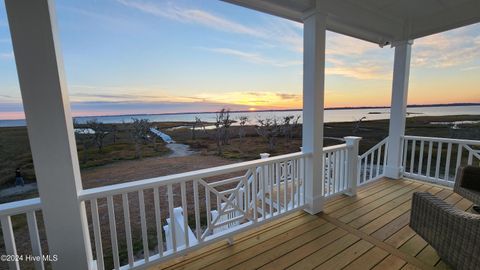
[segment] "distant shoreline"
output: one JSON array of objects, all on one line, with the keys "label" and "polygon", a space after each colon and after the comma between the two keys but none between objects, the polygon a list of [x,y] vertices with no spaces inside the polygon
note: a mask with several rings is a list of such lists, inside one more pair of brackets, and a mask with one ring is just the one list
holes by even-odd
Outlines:
[{"label": "distant shoreline", "polygon": [[[98,117],[106,118],[104,117],[124,117],[129,116],[133,117],[140,116],[168,115],[179,115],[202,114],[207,114],[216,113],[216,111],[205,111],[203,112],[183,112],[161,113],[128,114],[102,115],[76,116],[72,118],[76,119]],[[470,106],[480,106],[480,103],[447,103],[445,104],[415,104],[407,105],[407,108],[437,107],[454,107],[459,106],[463,107]],[[298,111],[302,111],[302,108],[297,108],[295,109],[286,109],[254,110],[231,110],[230,113],[244,113],[267,112],[281,112]],[[333,107],[325,108],[325,110],[344,110],[377,109],[387,109],[391,106],[360,106],[358,107]],[[0,119],[0,121],[20,121],[26,119]]]}]

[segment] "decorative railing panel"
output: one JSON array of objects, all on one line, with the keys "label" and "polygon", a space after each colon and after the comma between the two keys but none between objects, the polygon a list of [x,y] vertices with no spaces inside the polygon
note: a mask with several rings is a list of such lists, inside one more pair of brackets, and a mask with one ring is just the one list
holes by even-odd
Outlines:
[{"label": "decorative railing panel", "polygon": [[403,151],[402,155],[403,159],[403,172],[404,176],[412,178],[449,186],[453,185],[455,180],[457,168],[461,166],[470,165],[480,166],[480,141],[442,138],[411,136],[404,136],[403,141]]},{"label": "decorative railing panel", "polygon": [[217,240],[228,238],[234,234],[251,226],[299,209],[304,208],[304,169],[306,156],[302,152],[197,171],[85,190],[79,196],[79,200],[86,203],[93,242],[92,247],[98,269],[115,268],[134,268],[147,265]]},{"label": "decorative railing panel", "polygon": [[348,148],[346,144],[342,144],[329,147],[325,147],[323,150],[323,168],[324,176],[323,195],[327,198],[333,196],[337,194],[344,193],[348,190],[348,185],[349,185],[347,177],[349,168],[348,159]]}]

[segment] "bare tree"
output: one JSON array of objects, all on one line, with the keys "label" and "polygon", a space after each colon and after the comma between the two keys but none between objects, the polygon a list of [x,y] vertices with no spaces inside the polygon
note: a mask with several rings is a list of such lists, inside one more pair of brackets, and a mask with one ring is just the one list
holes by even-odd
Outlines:
[{"label": "bare tree", "polygon": [[116,144],[116,142],[118,138],[118,126],[116,124],[112,124],[110,130],[111,133],[113,138],[112,137],[113,143],[114,144]]},{"label": "bare tree", "polygon": [[82,127],[78,124],[76,120],[74,120],[75,133],[76,141],[80,143],[82,146],[83,150],[82,154],[81,163],[83,164],[87,163],[88,159],[88,151],[93,144],[93,135],[90,130],[90,129],[83,127]]},{"label": "bare tree", "polygon": [[229,142],[229,128],[234,121],[230,119],[230,110],[228,109],[223,108],[218,112],[216,114],[216,120],[214,124],[215,126],[215,139],[217,147],[218,153],[219,155],[223,155],[222,146],[228,144]]},{"label": "bare tree", "polygon": [[360,126],[363,120],[364,120],[367,118],[364,116],[362,117],[358,120],[356,122],[353,128],[353,129],[352,133],[355,134],[357,133],[360,128]]},{"label": "bare tree", "polygon": [[142,119],[132,118],[132,122],[130,126],[131,127],[129,131],[130,135],[131,138],[135,146],[135,158],[140,159],[142,158],[141,144],[144,143],[147,139],[151,124],[148,119]]},{"label": "bare tree", "polygon": [[99,152],[102,152],[104,144],[105,138],[109,133],[109,131],[108,126],[101,122],[96,119],[94,119],[86,122],[87,127],[93,130],[94,132],[93,136],[93,140],[98,149]]},{"label": "bare tree", "polygon": [[246,133],[245,127],[247,124],[249,120],[248,116],[240,116],[239,119],[239,138],[242,139],[245,137]]},{"label": "bare tree", "polygon": [[195,121],[192,125],[192,140],[195,140],[196,138],[196,129],[197,127],[201,127],[202,128],[204,133],[206,134],[206,131],[205,126],[201,119],[199,117],[195,117]]},{"label": "bare tree", "polygon": [[281,129],[282,133],[286,140],[288,140],[292,139],[295,131],[298,126],[298,121],[299,123],[300,116],[295,117],[294,115],[289,115],[291,116],[286,116],[282,119],[283,121],[281,127]]},{"label": "bare tree", "polygon": [[263,137],[267,140],[269,146],[269,150],[273,151],[274,149],[275,151],[277,137],[281,134],[281,127],[278,122],[276,118],[271,119],[273,118],[260,119],[261,118],[257,119],[258,125],[256,125],[256,129],[258,134]]}]

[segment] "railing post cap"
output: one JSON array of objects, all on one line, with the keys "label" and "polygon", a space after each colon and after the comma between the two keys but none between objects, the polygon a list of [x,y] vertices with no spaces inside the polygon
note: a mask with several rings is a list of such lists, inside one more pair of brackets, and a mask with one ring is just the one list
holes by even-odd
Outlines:
[{"label": "railing post cap", "polygon": [[261,160],[262,159],[264,159],[270,157],[270,154],[268,153],[260,153]]},{"label": "railing post cap", "polygon": [[358,141],[362,139],[362,137],[354,136],[347,136],[343,138],[347,141],[351,140],[349,141]]}]

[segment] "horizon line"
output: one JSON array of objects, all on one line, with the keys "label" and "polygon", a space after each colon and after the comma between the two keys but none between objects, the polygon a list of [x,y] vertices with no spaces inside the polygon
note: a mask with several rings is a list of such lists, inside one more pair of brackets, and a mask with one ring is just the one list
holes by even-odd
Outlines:
[{"label": "horizon line", "polygon": [[[193,112],[178,112],[156,113],[146,113],[124,114],[100,115],[91,115],[77,116],[71,117],[74,119],[79,118],[102,117],[111,117],[134,116],[139,116],[143,115],[147,116],[156,115],[170,115],[193,114],[206,114],[215,113],[219,111],[202,111],[198,112],[191,111]],[[463,103],[449,103],[427,104],[408,104],[406,108],[413,107],[438,107],[461,106],[479,106],[480,102],[471,102]],[[243,113],[266,112],[271,112],[302,111],[304,108],[294,108],[290,109],[273,109],[251,110],[230,110],[231,113]],[[390,106],[355,106],[351,107],[345,106],[340,107],[328,107],[323,110],[339,110],[372,109],[381,109],[390,108]],[[16,119],[0,119],[0,121],[12,121],[27,120],[24,118],[20,118]]]}]

